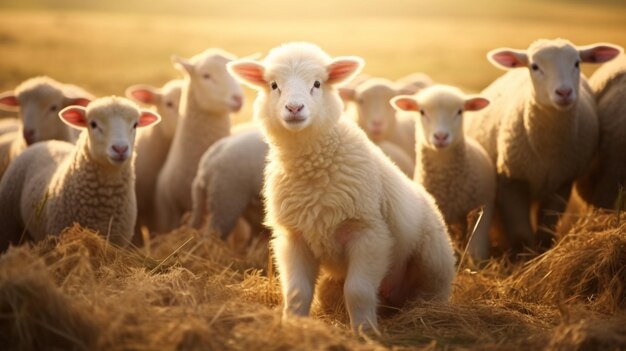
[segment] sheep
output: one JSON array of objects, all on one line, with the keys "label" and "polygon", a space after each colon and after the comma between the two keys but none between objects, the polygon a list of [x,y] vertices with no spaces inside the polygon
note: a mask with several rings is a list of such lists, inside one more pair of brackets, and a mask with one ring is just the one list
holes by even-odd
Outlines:
[{"label": "sheep", "polygon": [[356,107],[357,120],[360,127],[365,130],[369,138],[376,143],[378,143],[384,140],[397,144],[410,156],[411,160],[415,160],[415,123],[413,118],[402,113],[397,114],[393,107],[389,104],[390,99],[400,94],[412,92],[398,89],[394,83],[386,79],[380,78],[371,78],[352,88],[342,87],[340,90],[344,98],[355,103]]},{"label": "sheep", "polygon": [[[496,49],[488,53],[488,59],[497,67],[511,70],[488,86],[480,95],[491,101],[491,106],[478,113],[474,118],[466,120],[469,136],[477,140],[485,149],[497,168],[497,190],[496,205],[513,254],[519,253],[525,247],[535,248],[537,240],[540,249],[549,248],[553,239],[553,231],[570,195],[573,181],[584,173],[589,166],[598,142],[598,126],[594,100],[586,86],[586,80],[581,75],[579,66],[581,62],[606,62],[621,52],[621,48],[607,44],[598,44],[578,48],[565,39],[548,40],[540,39],[531,44],[528,50]],[[538,203],[537,230],[534,236],[530,218],[532,203]]]},{"label": "sheep", "polygon": [[40,141],[51,140],[61,140],[75,142],[76,136],[69,127],[60,121],[56,116],[61,109],[70,105],[81,105],[85,106],[94,98],[91,94],[73,85],[60,83],[48,77],[41,76],[26,80],[13,91],[8,91],[0,94],[0,109],[19,113],[22,124],[20,130],[8,137],[6,133],[0,142],[0,179],[4,173],[9,163],[22,151],[28,146]]},{"label": "sheep", "polygon": [[217,49],[210,49],[189,59],[174,58],[175,66],[185,74],[181,95],[179,123],[167,157],[157,179],[156,195],[156,230],[162,234],[180,225],[181,216],[192,208],[191,189],[192,183],[197,171],[199,161],[206,150],[216,141],[230,134],[230,113],[240,111],[244,101],[241,87],[226,70],[226,64],[234,59],[233,55]]},{"label": "sheep", "polygon": [[154,214],[155,192],[158,175],[167,157],[179,117],[179,104],[183,80],[171,80],[160,88],[152,87],[148,85],[136,85],[129,87],[126,91],[126,96],[131,99],[143,104],[155,106],[157,112],[161,117],[161,122],[152,128],[141,129],[138,134],[135,148],[137,156],[135,167],[136,176],[137,214],[136,233],[139,233],[142,226],[154,228],[155,223]]},{"label": "sheep", "polygon": [[0,226],[3,230],[0,239],[0,249],[5,250],[9,244],[17,244],[24,230],[36,241],[42,240],[47,235],[57,235],[75,222],[99,232],[115,244],[125,246],[132,235],[136,216],[136,201],[134,187],[133,147],[136,129],[157,123],[161,118],[157,114],[147,110],[141,110],[129,100],[116,97],[107,97],[95,100],[86,108],[78,105],[66,107],[58,113],[60,118],[70,126],[83,130],[76,144],[55,140],[38,143],[28,148],[13,161],[0,183]]},{"label": "sheep", "polygon": [[465,137],[463,128],[464,112],[481,110],[489,104],[488,100],[479,96],[469,97],[456,88],[443,85],[433,85],[412,96],[397,96],[390,101],[398,110],[419,113],[420,118],[416,128],[418,141],[416,147],[417,159],[414,179],[426,189],[433,196],[448,225],[461,225],[462,233],[467,233],[467,214],[478,207],[483,207],[483,215],[468,245],[468,251],[474,259],[485,260],[489,255],[489,229],[494,207],[496,183],[495,167],[486,152],[476,141]]},{"label": "sheep", "polygon": [[284,304],[283,317],[309,314],[317,278],[322,268],[334,277],[343,280],[345,302],[353,330],[377,328],[376,309],[378,297],[387,305],[401,306],[407,299],[417,297],[446,301],[450,294],[455,262],[452,247],[443,219],[432,198],[424,189],[407,178],[367,137],[355,123],[346,118],[341,118],[342,104],[335,86],[357,74],[364,62],[359,57],[331,57],[312,43],[289,43],[272,50],[263,61],[239,60],[228,64],[228,69],[242,82],[256,89],[258,93],[254,106],[255,115],[269,144],[268,164],[265,169],[264,195],[266,211],[265,224],[273,230],[271,244],[279,274]]},{"label": "sheep", "polygon": [[626,103],[623,99],[626,95],[626,56],[622,55],[616,59],[599,68],[591,77],[589,81],[590,86],[596,98],[600,135],[600,145],[593,163],[593,167],[588,174],[577,182],[577,190],[581,197],[588,203],[596,207],[611,209],[615,207],[620,188],[626,186],[626,159],[623,154],[626,149],[626,141],[623,135],[623,131],[626,125]]},{"label": "sheep", "polygon": [[238,219],[243,216],[251,226],[251,231],[255,236],[266,230],[262,223],[264,210],[261,195],[263,183],[263,173],[268,150],[268,146],[261,132],[257,129],[249,129],[224,138],[218,141],[207,150],[200,161],[197,173],[192,185],[192,212],[190,220],[190,226],[199,229],[203,226],[205,215],[210,214],[208,229],[215,231],[224,241],[235,227]]},{"label": "sheep", "polygon": [[395,81],[396,85],[402,90],[408,92],[406,93],[414,94],[425,88],[426,88],[434,84],[433,80],[426,74],[421,72],[415,72],[400,78]]}]

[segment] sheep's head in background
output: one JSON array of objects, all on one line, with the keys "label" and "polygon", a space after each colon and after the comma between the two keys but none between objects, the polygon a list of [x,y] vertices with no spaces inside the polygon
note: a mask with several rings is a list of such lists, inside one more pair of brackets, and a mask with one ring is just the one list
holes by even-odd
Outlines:
[{"label": "sheep's head in background", "polygon": [[173,138],[179,116],[179,105],[183,80],[171,80],[160,88],[155,87],[143,84],[134,85],[126,89],[125,96],[131,99],[142,104],[155,106],[161,118],[160,126],[167,138]]},{"label": "sheep's head in background", "polygon": [[70,129],[57,118],[59,112],[65,107],[71,105],[77,105],[86,106],[92,99],[91,95],[73,87],[65,85],[47,77],[36,77],[25,81],[13,91],[7,91],[0,95],[0,109],[17,112],[18,111],[23,124],[22,133],[27,145],[46,140],[63,140],[73,142],[74,137]]},{"label": "sheep's head in background", "polygon": [[225,114],[239,111],[243,105],[244,101],[243,92],[239,84],[226,69],[226,64],[237,58],[233,55],[220,49],[209,49],[188,59],[172,56],[173,65],[182,72],[189,84],[188,88],[193,95],[186,98],[192,98],[195,104],[202,110],[218,114]]},{"label": "sheep's head in background", "polygon": [[81,106],[70,106],[59,112],[60,119],[71,127],[87,131],[80,137],[87,137],[88,152],[93,159],[101,164],[118,167],[127,163],[133,153],[133,148],[136,135],[136,128],[149,126],[159,122],[161,118],[158,114],[148,110],[140,110],[138,106],[127,99],[116,97],[98,98],[86,108]]},{"label": "sheep's head in background", "polygon": [[517,50],[505,48],[501,48],[490,51],[487,55],[489,61],[497,67],[504,69],[523,67],[528,68],[534,89],[535,98],[541,105],[563,111],[571,108],[578,100],[580,85],[580,63],[602,63],[613,59],[624,50],[620,47],[612,44],[600,43],[581,47],[577,47],[568,41],[563,39],[550,40],[540,39],[531,44],[527,50]]},{"label": "sheep's head in background", "polygon": [[253,60],[239,60],[228,64],[229,71],[242,82],[257,90],[259,94],[255,103],[256,118],[261,120],[264,128],[274,131],[286,130],[292,132],[298,132],[313,126],[317,129],[324,129],[330,124],[334,124],[342,113],[342,103],[335,86],[351,79],[360,72],[364,64],[361,58],[352,56],[332,58],[317,46],[309,43],[288,43],[272,50],[262,62]]},{"label": "sheep's head in background", "polygon": [[464,138],[463,123],[463,115],[465,111],[477,111],[489,106],[489,100],[478,96],[467,96],[457,88],[441,85],[436,85],[426,88],[412,96],[401,95],[392,99],[391,104],[397,109],[403,111],[417,112],[421,115],[419,121],[423,135],[424,142],[433,149],[442,149],[454,144],[463,142]]}]

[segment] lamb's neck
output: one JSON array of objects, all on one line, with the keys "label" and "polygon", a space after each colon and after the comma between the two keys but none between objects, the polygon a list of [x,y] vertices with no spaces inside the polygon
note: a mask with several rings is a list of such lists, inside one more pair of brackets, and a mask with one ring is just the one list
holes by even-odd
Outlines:
[{"label": "lamb's neck", "polygon": [[86,181],[96,184],[101,188],[118,188],[122,187],[127,188],[134,187],[134,163],[132,159],[127,160],[124,164],[117,166],[110,164],[104,164],[94,159],[91,154],[89,148],[85,135],[81,135],[74,150],[70,166],[70,172],[66,173],[66,178],[69,177],[79,179],[81,183]]},{"label": "lamb's neck", "polygon": [[577,136],[579,124],[578,119],[578,106],[579,102],[577,102],[569,109],[565,111],[561,111],[551,107],[546,107],[530,101],[525,105],[524,118],[524,127],[528,138],[535,151],[543,153],[552,153],[561,154],[562,150],[562,146],[571,144]]},{"label": "lamb's neck", "polygon": [[448,169],[455,169],[464,164],[467,157],[467,148],[465,140],[458,140],[457,142],[443,149],[434,149],[422,143],[418,143],[417,153],[419,162],[422,169],[427,170],[430,172],[441,172]]},{"label": "lamb's neck", "polygon": [[280,137],[268,137],[268,141],[273,154],[285,167],[300,167],[301,163],[311,159],[320,159],[320,155],[325,159],[331,160],[333,155],[337,150],[340,144],[340,132],[338,127],[335,126],[325,131],[316,131],[313,133],[299,132],[292,135],[283,135]]}]

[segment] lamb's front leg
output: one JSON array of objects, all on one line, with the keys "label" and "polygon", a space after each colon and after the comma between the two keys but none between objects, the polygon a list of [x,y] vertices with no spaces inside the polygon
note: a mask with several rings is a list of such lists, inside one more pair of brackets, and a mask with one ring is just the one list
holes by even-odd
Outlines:
[{"label": "lamb's front leg", "polygon": [[348,262],[348,268],[344,288],[344,293],[346,305],[350,318],[352,330],[356,332],[360,329],[377,329],[377,296],[381,282],[388,271],[392,244],[390,235],[387,229],[373,229],[365,228],[359,230],[350,242],[346,246]]},{"label": "lamb's front leg", "polygon": [[304,241],[299,233],[295,233],[284,230],[280,231],[276,230],[271,243],[274,252],[282,289],[284,305],[283,312],[283,318],[289,315],[308,316],[314,294],[314,285],[318,275],[319,269],[319,263]]}]

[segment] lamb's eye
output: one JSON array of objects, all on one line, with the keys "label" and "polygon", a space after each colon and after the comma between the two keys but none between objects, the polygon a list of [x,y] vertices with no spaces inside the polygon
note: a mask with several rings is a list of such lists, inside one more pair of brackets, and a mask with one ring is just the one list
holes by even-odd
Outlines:
[{"label": "lamb's eye", "polygon": [[96,129],[98,126],[96,122],[95,121],[91,121],[90,123],[90,127],[93,129]]},{"label": "lamb's eye", "polygon": [[579,69],[580,65],[580,61],[576,61],[575,64],[575,68],[578,69]]},{"label": "lamb's eye", "polygon": [[320,88],[321,84],[319,81],[315,81],[314,83],[314,87],[316,88]]},{"label": "lamb's eye", "polygon": [[136,129],[138,125],[138,124],[136,121],[133,126],[133,129]]},{"label": "lamb's eye", "polygon": [[426,112],[422,109],[419,110],[419,111],[422,116],[426,116]]},{"label": "lamb's eye", "polygon": [[457,112],[458,115],[462,115],[463,111],[462,109],[459,109]]},{"label": "lamb's eye", "polygon": [[533,63],[532,65],[531,63],[531,68],[533,71],[537,71],[539,70],[539,66],[535,63]]},{"label": "lamb's eye", "polygon": [[166,106],[170,108],[172,108],[174,106],[173,102],[169,101],[167,103],[166,101]]},{"label": "lamb's eye", "polygon": [[57,109],[57,105],[53,105],[50,107],[50,111],[52,112],[55,112]]},{"label": "lamb's eye", "polygon": [[278,86],[276,82],[272,82],[271,85],[271,89],[273,90],[275,90],[279,87]]},{"label": "lamb's eye", "polygon": [[202,75],[203,79],[207,80],[211,78],[211,75],[207,73],[206,73]]}]

